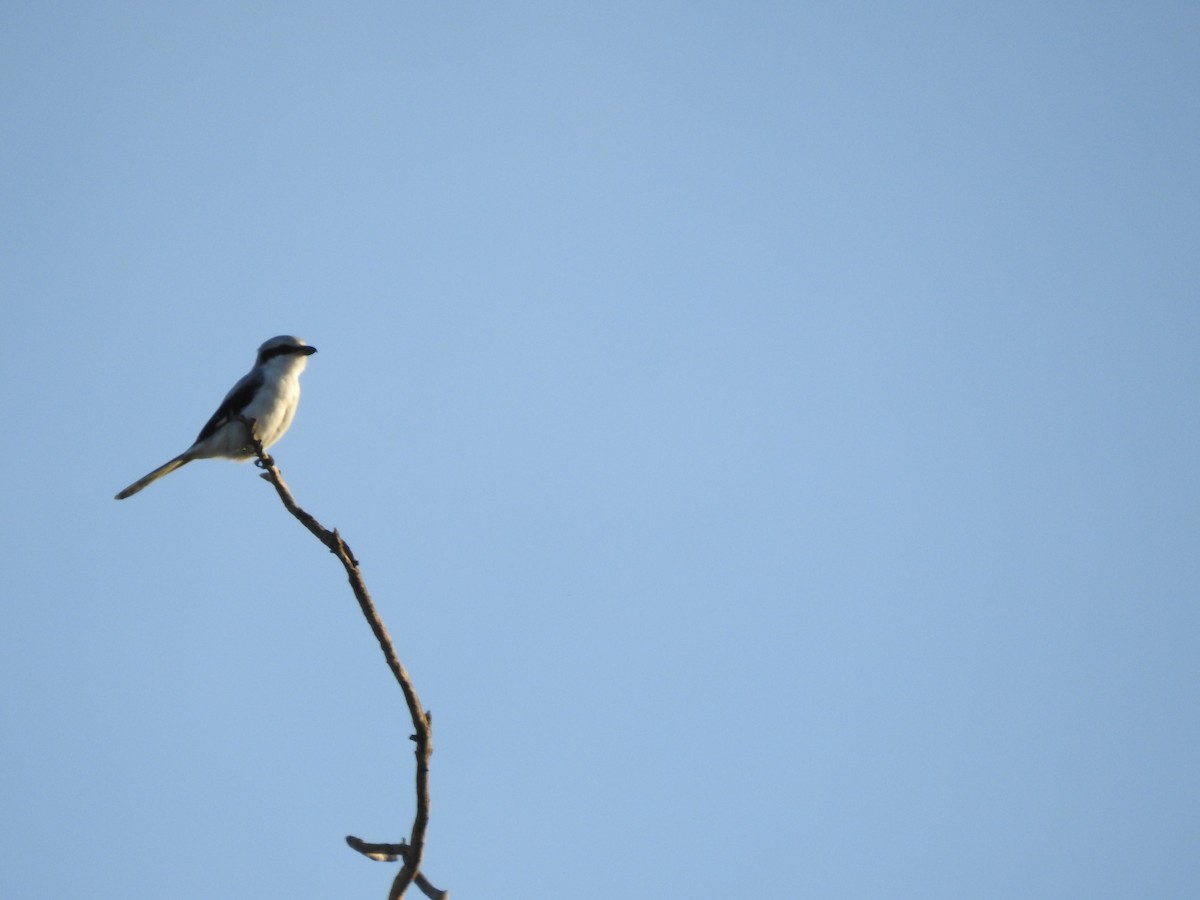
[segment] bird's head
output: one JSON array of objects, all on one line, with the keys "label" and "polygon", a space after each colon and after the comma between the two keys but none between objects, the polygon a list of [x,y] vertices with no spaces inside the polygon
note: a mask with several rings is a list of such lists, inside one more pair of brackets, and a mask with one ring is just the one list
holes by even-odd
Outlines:
[{"label": "bird's head", "polygon": [[289,335],[280,335],[265,341],[258,349],[256,365],[261,366],[271,360],[278,359],[284,359],[300,363],[302,368],[306,357],[316,352],[316,348],[308,345],[300,338]]}]

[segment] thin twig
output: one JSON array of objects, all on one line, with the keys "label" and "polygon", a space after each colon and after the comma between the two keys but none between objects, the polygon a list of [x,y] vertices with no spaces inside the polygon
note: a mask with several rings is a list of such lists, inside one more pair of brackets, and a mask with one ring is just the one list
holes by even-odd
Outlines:
[{"label": "thin twig", "polygon": [[402,845],[369,845],[359,841],[364,846],[405,847],[394,855],[404,860],[403,864],[393,883],[387,900],[400,900],[411,883],[416,879],[421,890],[432,898],[443,898],[449,895],[432,887],[419,873],[424,851],[430,804],[428,778],[431,752],[431,716],[421,705],[410,677],[398,657],[391,639],[374,605],[361,574],[358,562],[336,529],[329,531],[297,504],[273,460],[265,451],[255,432],[253,419],[239,417],[247,427],[260,467],[264,470],[261,477],[273,484],[286,509],[336,556],[342,564],[360,608],[379,644],[389,667],[404,695],[416,733],[410,737],[416,743],[416,810],[409,843]]}]

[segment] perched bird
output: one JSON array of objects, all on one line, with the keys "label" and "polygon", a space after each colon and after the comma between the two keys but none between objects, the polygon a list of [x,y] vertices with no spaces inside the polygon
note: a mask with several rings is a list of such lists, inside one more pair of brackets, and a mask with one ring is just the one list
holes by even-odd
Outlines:
[{"label": "perched bird", "polygon": [[188,449],[116,494],[115,499],[125,499],[194,459],[215,458],[245,460],[255,456],[247,428],[237,417],[242,416],[255,420],[255,432],[265,449],[281,438],[293,420],[299,400],[299,376],[306,366],[308,357],[317,351],[298,337],[283,335],[269,339],[259,347],[255,366],[236,383]]}]

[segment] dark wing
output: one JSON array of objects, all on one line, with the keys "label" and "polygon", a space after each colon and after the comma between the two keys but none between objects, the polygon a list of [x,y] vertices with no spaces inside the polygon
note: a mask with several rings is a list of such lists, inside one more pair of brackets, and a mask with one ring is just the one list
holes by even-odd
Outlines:
[{"label": "dark wing", "polygon": [[228,393],[216,411],[201,430],[194,443],[200,443],[215,433],[218,429],[243,412],[263,383],[262,372],[256,368],[241,379]]}]

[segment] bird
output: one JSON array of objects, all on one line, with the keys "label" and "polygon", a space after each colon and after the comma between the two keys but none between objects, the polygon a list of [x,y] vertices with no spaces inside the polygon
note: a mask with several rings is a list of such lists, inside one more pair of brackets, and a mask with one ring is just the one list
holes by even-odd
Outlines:
[{"label": "bird", "polygon": [[147,474],[115,495],[116,500],[125,499],[195,459],[220,458],[243,461],[256,455],[246,425],[239,417],[254,420],[255,433],[264,449],[278,441],[291,425],[297,408],[300,392],[299,377],[316,348],[291,335],[281,335],[268,339],[258,348],[255,366],[234,385],[188,449]]}]

